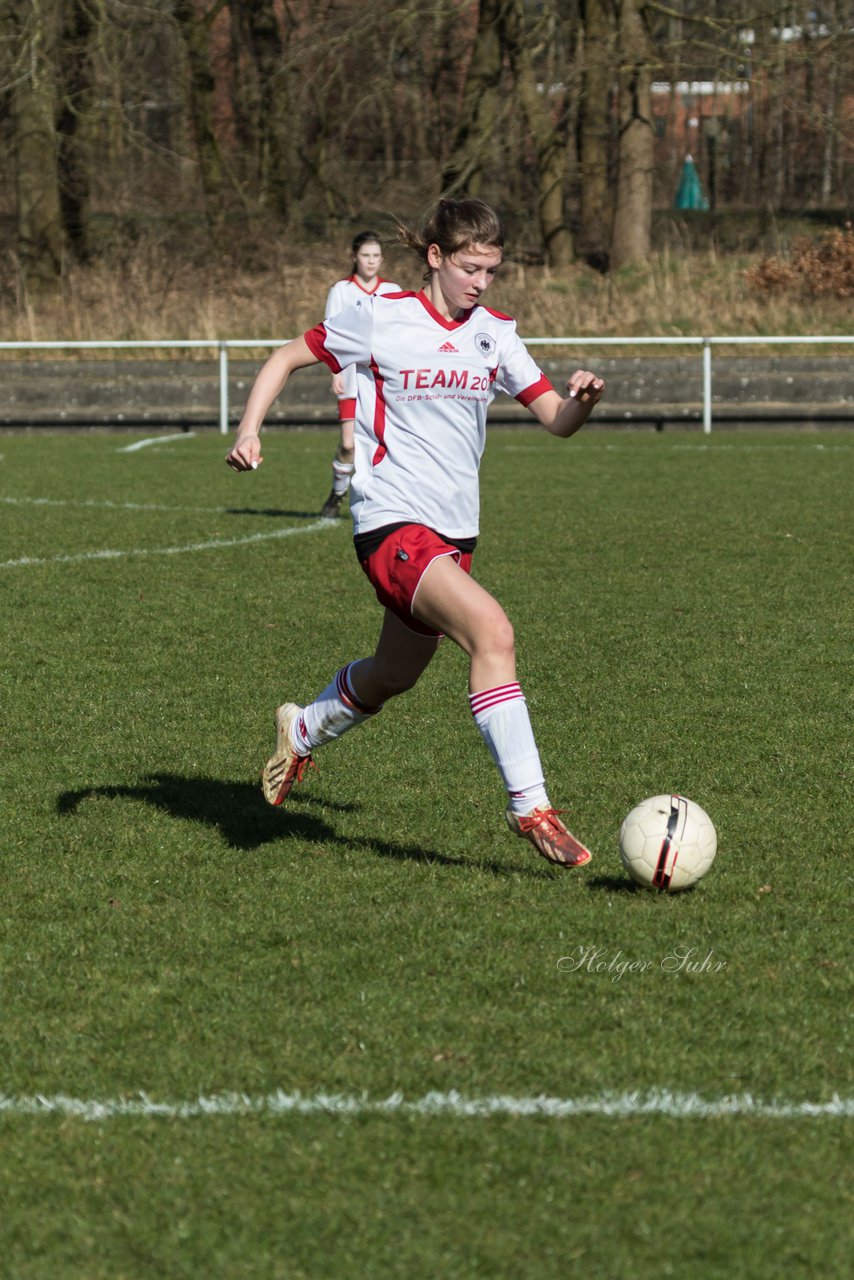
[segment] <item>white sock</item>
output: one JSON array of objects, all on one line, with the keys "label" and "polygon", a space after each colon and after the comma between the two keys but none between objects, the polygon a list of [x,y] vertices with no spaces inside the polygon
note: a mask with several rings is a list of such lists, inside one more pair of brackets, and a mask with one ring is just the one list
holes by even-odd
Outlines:
[{"label": "white sock", "polygon": [[354,663],[341,668],[330,683],[301,713],[294,722],[292,730],[293,746],[300,755],[307,755],[313,749],[339,737],[378,712],[382,707],[366,707],[354,694],[349,679],[349,673]]},{"label": "white sock", "polygon": [[340,462],[337,458],[332,461],[333,479],[333,491],[338,496],[344,496],[348,491],[353,473],[355,469],[355,464]]},{"label": "white sock", "polygon": [[511,811],[518,814],[528,814],[535,808],[550,808],[540,760],[531,725],[526,702],[518,683],[514,682],[470,695],[469,700],[473,716],[499,770],[508,793]]}]

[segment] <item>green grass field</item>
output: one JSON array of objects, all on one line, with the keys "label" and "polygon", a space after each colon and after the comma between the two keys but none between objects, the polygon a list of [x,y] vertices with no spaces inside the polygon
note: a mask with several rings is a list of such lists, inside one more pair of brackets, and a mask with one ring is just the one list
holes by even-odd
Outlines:
[{"label": "green grass field", "polygon": [[[317,767],[282,812],[266,807],[257,788],[277,702],[310,699],[344,661],[370,652],[381,614],[352,554],[348,522],[318,523],[334,436],[318,431],[270,433],[260,471],[238,478],[224,466],[225,441],[212,433],[126,450],[140,435],[29,433],[0,436],[0,590],[3,612],[2,1018],[0,1022],[0,1272],[5,1280],[400,1279],[787,1280],[848,1275],[851,1261],[851,968],[850,594],[852,434],[634,434],[590,430],[568,443],[534,431],[492,431],[483,469],[483,524],[474,572],[504,603],[516,627],[521,672],[553,799],[597,856],[583,871],[558,873],[505,830],[501,784],[468,714],[464,655],[447,643],[418,687],[367,726],[317,754]],[[633,889],[618,860],[621,817],[643,796],[672,790],[694,797],[717,823],[717,863],[695,892],[667,897]]]}]

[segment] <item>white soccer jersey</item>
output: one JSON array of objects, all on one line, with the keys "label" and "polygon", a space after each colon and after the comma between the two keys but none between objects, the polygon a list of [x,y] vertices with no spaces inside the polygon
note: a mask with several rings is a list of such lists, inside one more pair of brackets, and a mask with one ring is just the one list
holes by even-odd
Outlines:
[{"label": "white soccer jersey", "polygon": [[[361,299],[385,293],[400,292],[400,285],[382,278],[378,280],[373,290],[366,290],[355,273],[350,276],[335,283],[330,289],[326,300],[325,316],[327,320]],[[357,393],[357,376],[355,366],[350,365],[342,370],[343,390],[338,400],[355,400]]]},{"label": "white soccer jersey", "polygon": [[366,298],[306,333],[309,349],[335,373],[348,364],[359,365],[359,390],[356,423],[356,468],[352,483],[350,503],[356,535],[399,521],[421,523],[450,538],[469,538],[478,534],[479,508],[478,470],[485,443],[487,409],[497,389],[526,405],[553,388],[518,337],[515,321],[478,304],[458,320],[444,320],[423,293],[403,292]]},{"label": "white soccer jersey", "polygon": [[400,291],[400,286],[393,282],[382,279],[378,280],[373,290],[366,290],[356,275],[352,274],[348,277],[338,281],[330,288],[327,298],[324,315],[327,320],[361,299],[379,294]]}]

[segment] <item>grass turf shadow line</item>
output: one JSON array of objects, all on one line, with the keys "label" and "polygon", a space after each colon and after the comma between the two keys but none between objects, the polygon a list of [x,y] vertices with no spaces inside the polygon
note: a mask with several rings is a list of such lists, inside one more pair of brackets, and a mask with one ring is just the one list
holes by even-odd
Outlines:
[{"label": "grass turf shadow line", "polygon": [[233,516],[259,516],[271,518],[284,518],[310,521],[321,519],[318,509],[311,512],[272,508],[226,507],[225,514]]},{"label": "grass turf shadow line", "polygon": [[[553,874],[547,867],[514,867],[492,860],[479,863],[418,846],[356,836],[343,837],[323,820],[290,805],[285,809],[273,809],[262,800],[257,783],[156,773],[147,776],[137,785],[122,784],[94,786],[65,791],[58,796],[56,807],[60,817],[75,814],[83,801],[94,798],[139,800],[174,818],[202,824],[216,830],[230,848],[248,852],[283,839],[301,839],[308,842],[336,846],[344,850],[356,849],[401,861],[439,864],[450,867],[475,867],[492,875],[522,874],[540,876]],[[357,806],[328,803],[315,797],[302,797],[300,803],[319,805],[344,813],[353,811]]]},{"label": "grass turf shadow line", "polygon": [[[610,893],[650,894],[653,896],[673,898],[674,894],[664,894],[649,889],[642,885],[635,882],[627,876],[622,877],[609,875],[594,875],[586,881],[587,888],[592,891],[600,891]],[[678,896],[683,897],[693,892],[694,886],[690,886],[687,890],[681,890]]]},{"label": "grass turf shadow line", "polygon": [[641,891],[641,887],[629,878],[610,875],[592,875],[586,882],[588,889],[613,893],[633,893]]},{"label": "grass turf shadow line", "polygon": [[[174,818],[207,826],[217,830],[229,848],[250,851],[281,838],[283,834],[282,814],[273,810],[261,800],[257,783],[163,773],[146,775],[139,783],[95,786],[64,792],[57,799],[57,811],[61,816],[75,813],[83,800],[95,798],[139,800]],[[300,817],[300,823],[289,822],[286,834],[298,835],[307,840],[325,841],[339,839],[333,829],[319,819],[295,814],[289,809],[288,818]],[[343,812],[353,806],[336,806]]]}]

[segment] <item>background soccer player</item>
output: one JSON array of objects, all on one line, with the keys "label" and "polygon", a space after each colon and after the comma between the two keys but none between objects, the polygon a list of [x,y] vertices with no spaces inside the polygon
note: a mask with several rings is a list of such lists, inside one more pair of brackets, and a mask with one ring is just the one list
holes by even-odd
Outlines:
[{"label": "background soccer player", "polygon": [[[383,259],[381,240],[375,232],[366,229],[354,237],[351,248],[353,258],[351,272],[347,278],[337,281],[329,290],[325,310],[325,319],[329,320],[364,295],[400,291],[397,284],[381,278],[379,274]],[[324,518],[333,518],[339,515],[341,504],[347,493],[354,469],[354,444],[356,397],[356,370],[353,365],[332,374],[332,389],[338,400],[340,439],[332,464],[332,487],[320,513]]]}]

